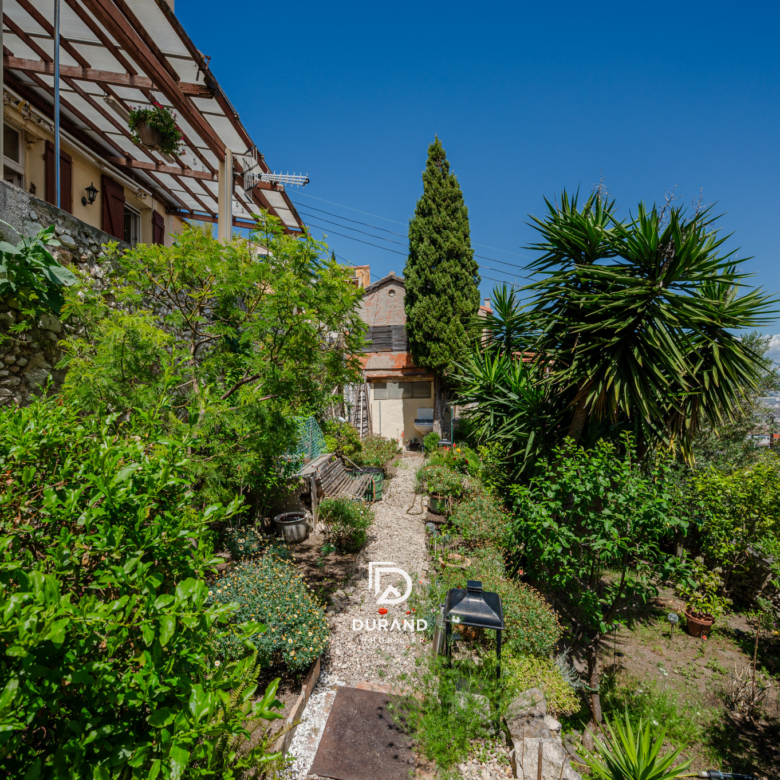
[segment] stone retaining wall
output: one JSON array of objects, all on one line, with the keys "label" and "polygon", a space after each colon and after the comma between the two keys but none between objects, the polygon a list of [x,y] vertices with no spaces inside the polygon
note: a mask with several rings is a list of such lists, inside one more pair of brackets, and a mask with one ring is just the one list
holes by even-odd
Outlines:
[{"label": "stone retaining wall", "polygon": [[[54,224],[56,236],[63,245],[53,253],[62,264],[89,274],[99,284],[107,270],[105,263],[105,244],[116,243],[123,250],[130,246],[108,234],[81,221],[64,211],[4,181],[0,181],[0,218],[14,229],[0,223],[0,232],[5,240],[15,244],[23,237],[32,237],[45,227]],[[23,404],[50,379],[58,387],[64,379],[64,373],[55,368],[62,355],[57,343],[64,335],[64,327],[58,318],[50,314],[43,315],[31,328],[19,334],[11,332],[11,327],[22,319],[18,304],[10,297],[0,298],[0,406],[13,402]]]}]

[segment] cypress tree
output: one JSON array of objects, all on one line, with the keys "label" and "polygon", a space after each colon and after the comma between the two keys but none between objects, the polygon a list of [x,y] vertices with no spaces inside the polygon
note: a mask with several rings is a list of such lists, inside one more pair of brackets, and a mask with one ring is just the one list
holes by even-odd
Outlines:
[{"label": "cypress tree", "polygon": [[468,325],[479,309],[479,275],[470,242],[468,213],[458,181],[450,169],[444,148],[437,136],[428,149],[428,158],[423,177],[423,196],[419,199],[409,226],[409,254],[405,268],[405,307],[409,348],[416,365],[434,374],[434,430],[442,433],[442,419],[447,393],[447,373],[466,350],[469,342]]}]

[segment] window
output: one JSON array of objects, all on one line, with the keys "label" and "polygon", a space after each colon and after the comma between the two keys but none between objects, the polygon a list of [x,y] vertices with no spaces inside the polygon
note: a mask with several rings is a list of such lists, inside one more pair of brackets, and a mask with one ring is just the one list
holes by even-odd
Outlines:
[{"label": "window", "polygon": [[138,244],[140,240],[140,212],[125,204],[124,207],[124,241],[132,246]]},{"label": "window", "polygon": [[374,398],[377,400],[384,400],[414,398],[420,398],[429,399],[431,396],[431,384],[429,381],[417,382],[406,381],[408,382],[374,382],[372,385],[374,389]]},{"label": "window", "polygon": [[21,131],[10,125],[4,123],[3,146],[3,180],[20,187],[23,186],[24,167],[23,166],[23,141]]}]

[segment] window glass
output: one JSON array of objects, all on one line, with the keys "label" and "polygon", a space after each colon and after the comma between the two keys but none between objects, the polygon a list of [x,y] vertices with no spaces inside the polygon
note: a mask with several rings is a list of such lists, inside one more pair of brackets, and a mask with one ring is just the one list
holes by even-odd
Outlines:
[{"label": "window glass", "polygon": [[133,247],[140,241],[140,215],[129,207],[125,206],[124,211],[124,240]]},{"label": "window glass", "polygon": [[21,163],[21,145],[20,132],[4,123],[3,151],[4,156],[14,163]]},{"label": "window glass", "polygon": [[431,394],[430,386],[430,382],[373,382],[374,394],[375,400],[382,400],[416,398],[430,398]]},{"label": "window glass", "polygon": [[412,398],[431,398],[431,392],[430,381],[426,382],[412,382],[413,391]]}]

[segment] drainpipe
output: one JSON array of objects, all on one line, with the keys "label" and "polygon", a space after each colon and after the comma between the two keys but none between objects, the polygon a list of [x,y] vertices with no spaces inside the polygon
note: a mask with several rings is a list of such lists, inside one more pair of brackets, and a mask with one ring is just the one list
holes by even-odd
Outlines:
[{"label": "drainpipe", "polygon": [[60,132],[60,0],[54,0],[54,89],[55,93],[54,98],[55,147],[54,154],[55,176],[55,201],[57,208],[61,208]]},{"label": "drainpipe", "polygon": [[233,180],[233,157],[231,149],[225,149],[225,160],[219,163],[218,174],[218,240],[230,240],[232,233],[232,202]]},{"label": "drainpipe", "polygon": [[3,43],[3,0],[0,0],[0,150],[4,150],[4,83],[3,60],[2,55],[4,50]]}]

